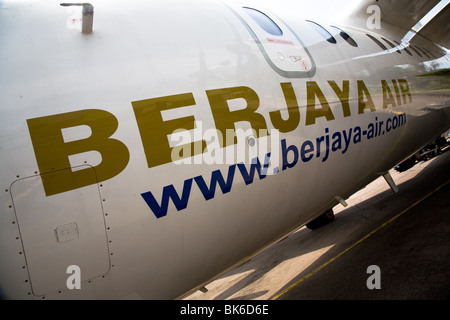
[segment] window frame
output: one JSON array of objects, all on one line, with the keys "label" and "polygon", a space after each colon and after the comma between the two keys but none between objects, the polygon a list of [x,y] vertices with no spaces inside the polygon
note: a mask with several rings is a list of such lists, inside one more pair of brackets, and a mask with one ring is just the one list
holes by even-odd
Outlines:
[{"label": "window frame", "polygon": [[275,36],[283,36],[283,31],[277,23],[273,21],[270,17],[261,11],[250,7],[242,7],[245,11],[260,27],[262,29],[269,34]]},{"label": "window frame", "polygon": [[353,47],[358,47],[358,45],[357,43],[347,32],[340,28],[332,25],[330,27],[335,29],[339,31],[339,35],[350,45]]},{"label": "window frame", "polygon": [[[310,24],[314,30],[318,33],[328,42],[333,44],[337,44],[337,40],[335,38],[326,28],[319,24],[311,20],[304,20]],[[329,36],[325,38],[325,34]]]},{"label": "window frame", "polygon": [[384,50],[382,51],[388,51],[389,49],[379,40],[375,37],[370,34],[366,33],[366,35],[382,49]]},{"label": "window frame", "polygon": [[396,49],[396,52],[400,54],[401,54],[401,52],[396,45],[395,45],[389,40],[383,37],[380,37],[381,39],[392,47],[392,49]]}]

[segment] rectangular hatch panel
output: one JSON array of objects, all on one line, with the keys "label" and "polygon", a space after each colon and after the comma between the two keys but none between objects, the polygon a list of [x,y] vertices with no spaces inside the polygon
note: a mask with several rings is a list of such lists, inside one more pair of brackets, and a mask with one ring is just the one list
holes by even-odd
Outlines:
[{"label": "rectangular hatch panel", "polygon": [[[108,244],[104,217],[99,189],[97,184],[46,197],[40,175],[37,175],[17,180],[11,186],[11,193],[22,242],[33,295],[40,296],[66,288],[66,281],[71,274],[66,273],[69,265],[76,265],[80,267],[82,282],[102,275],[108,272],[110,265]],[[86,165],[88,171],[95,175],[95,169]],[[61,174],[63,170],[41,175],[50,175]]]}]

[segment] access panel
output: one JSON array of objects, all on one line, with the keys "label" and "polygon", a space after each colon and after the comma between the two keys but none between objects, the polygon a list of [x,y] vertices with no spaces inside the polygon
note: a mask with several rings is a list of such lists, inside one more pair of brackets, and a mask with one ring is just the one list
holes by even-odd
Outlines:
[{"label": "access panel", "polygon": [[[106,229],[99,188],[97,184],[46,197],[41,180],[51,175],[63,174],[64,170],[54,172],[38,175],[16,180],[11,186],[11,192],[18,226],[33,294],[40,296],[66,288],[66,281],[71,274],[67,272],[67,268],[72,265],[80,266],[81,275],[81,282],[100,276],[108,272],[110,265],[109,253]],[[81,166],[83,170],[89,171],[95,177],[95,168],[88,166]]]}]

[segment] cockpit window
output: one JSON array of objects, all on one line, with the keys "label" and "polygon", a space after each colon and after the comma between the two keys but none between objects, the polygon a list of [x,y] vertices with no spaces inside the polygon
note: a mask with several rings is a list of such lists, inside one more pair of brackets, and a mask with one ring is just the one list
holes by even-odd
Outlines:
[{"label": "cockpit window", "polygon": [[310,23],[313,28],[325,39],[329,42],[335,44],[337,43],[336,39],[323,27],[320,25],[312,21],[308,20],[305,20],[309,23]]},{"label": "cockpit window", "polygon": [[337,27],[333,26],[331,27],[335,29],[338,31],[339,31],[339,35],[348,43],[352,46],[354,47],[358,47],[358,46],[355,40],[347,33],[341,29]]},{"label": "cockpit window", "polygon": [[244,8],[247,12],[260,27],[268,33],[272,35],[278,36],[282,36],[283,34],[282,30],[281,30],[275,22],[262,12],[252,8],[244,7]]}]

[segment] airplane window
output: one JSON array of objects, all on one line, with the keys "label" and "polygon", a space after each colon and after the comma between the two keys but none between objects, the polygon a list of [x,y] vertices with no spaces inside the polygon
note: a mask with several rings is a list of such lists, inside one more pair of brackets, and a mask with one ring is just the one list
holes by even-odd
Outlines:
[{"label": "airplane window", "polygon": [[431,57],[428,53],[423,50],[424,49],[418,46],[414,46],[419,50],[429,59],[431,59]]},{"label": "airplane window", "polygon": [[340,36],[348,43],[352,46],[354,47],[358,47],[358,46],[354,39],[344,31],[337,27],[333,26],[331,27],[339,31]]},{"label": "airplane window", "polygon": [[428,52],[430,56],[431,55],[435,60],[436,58],[436,57],[431,51],[426,48],[422,48],[422,50]]},{"label": "airplane window", "polygon": [[313,28],[325,39],[329,42],[335,44],[337,43],[336,39],[323,27],[320,25],[312,21],[306,20],[309,24],[310,23]]},{"label": "airplane window", "polygon": [[371,35],[370,34],[366,34],[369,38],[373,40],[380,48],[384,50],[388,50],[386,46],[377,39]]},{"label": "airplane window", "polygon": [[[386,39],[382,37],[381,38],[382,40],[389,44],[392,48],[396,48],[396,47],[393,43]],[[397,49],[397,53],[401,54],[400,50]]]},{"label": "airplane window", "polygon": [[413,46],[409,45],[409,46],[419,57],[423,57],[421,53],[415,48]]},{"label": "airplane window", "polygon": [[263,13],[257,10],[251,8],[245,7],[244,8],[253,19],[256,23],[257,22],[260,27],[268,33],[272,35],[278,36],[282,36],[283,34],[282,30],[281,30],[275,22],[266,15]]},{"label": "airplane window", "polygon": [[[412,53],[405,47],[403,47],[403,50],[406,52],[411,56],[412,56]],[[401,46],[401,43],[397,41],[394,40],[395,43],[399,46]]]}]

